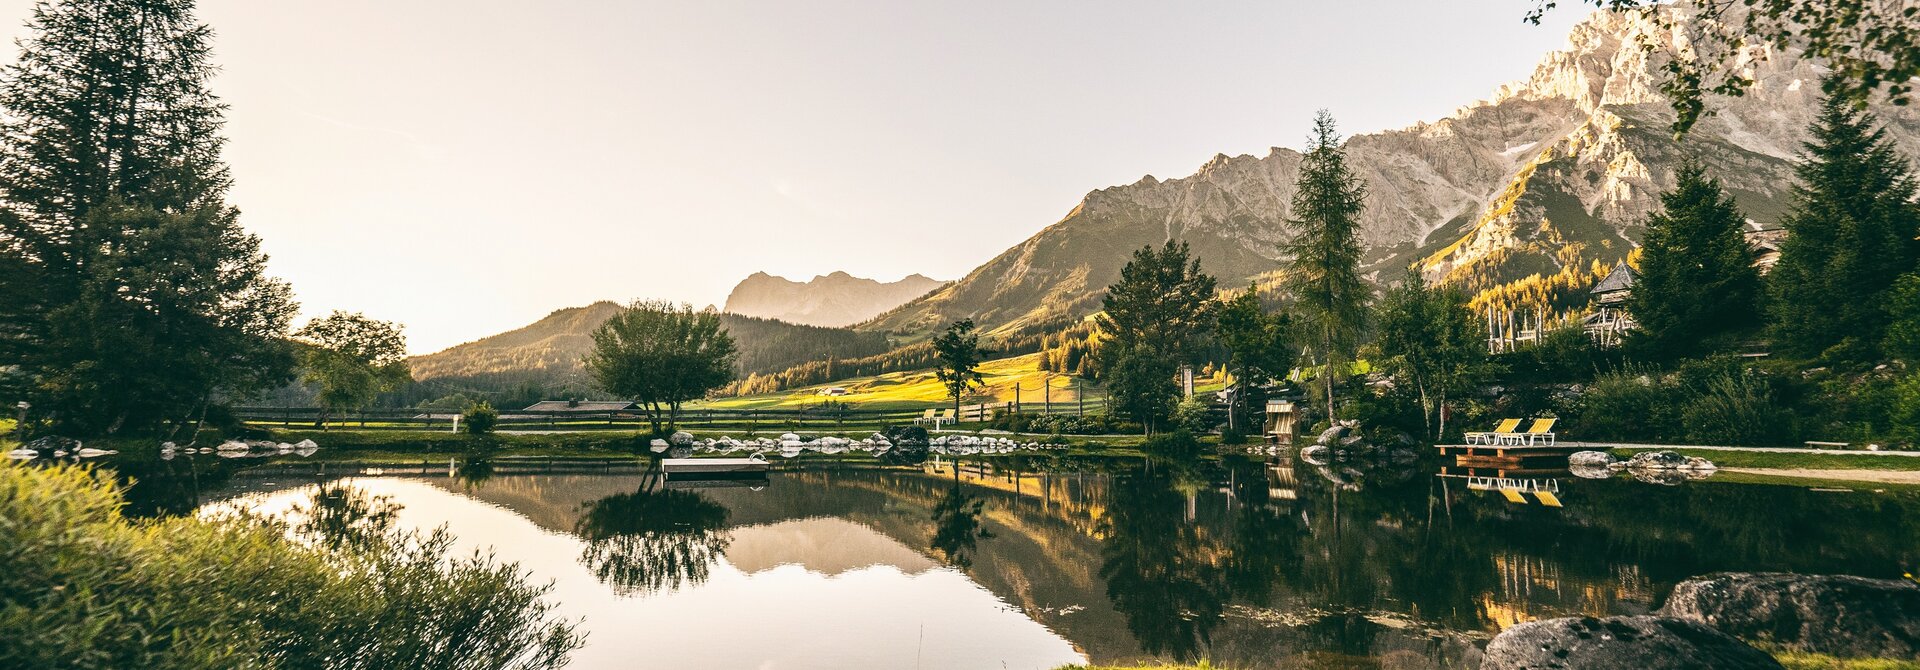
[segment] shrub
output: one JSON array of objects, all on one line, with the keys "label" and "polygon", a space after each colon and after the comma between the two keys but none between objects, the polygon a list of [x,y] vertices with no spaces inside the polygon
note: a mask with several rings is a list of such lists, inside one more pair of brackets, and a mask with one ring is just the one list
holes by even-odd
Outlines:
[{"label": "shrub", "polygon": [[1212,431],[1214,424],[1207,404],[1195,396],[1181,400],[1175,407],[1171,419],[1171,423],[1175,430],[1184,431],[1194,434],[1204,434]]},{"label": "shrub", "polygon": [[1583,406],[1577,422],[1578,433],[1585,439],[1635,440],[1650,441],[1674,436],[1678,418],[1675,388],[1651,369],[1628,366],[1601,375],[1587,387],[1582,399]]},{"label": "shrub", "polygon": [[461,419],[465,431],[470,434],[481,435],[492,433],[497,425],[499,417],[498,411],[485,401],[481,401],[468,406],[462,414]]},{"label": "shrub", "polygon": [[1793,441],[1784,412],[1775,401],[1768,381],[1760,373],[1744,370],[1725,371],[1706,381],[1700,392],[1691,394],[1682,416],[1687,438],[1691,443],[1748,446],[1785,443]]},{"label": "shrub", "polygon": [[0,636],[0,657],[19,667],[318,667],[341,668],[434,667],[541,669],[558,667],[581,641],[572,624],[552,618],[544,587],[530,585],[517,565],[497,562],[488,555],[451,556],[451,538],[442,532],[421,536],[388,529],[382,503],[351,492],[313,502],[304,524],[244,515],[188,516],[139,523],[120,516],[121,498],[108,475],[78,466],[0,467],[0,565],[0,626],[33,634]]}]

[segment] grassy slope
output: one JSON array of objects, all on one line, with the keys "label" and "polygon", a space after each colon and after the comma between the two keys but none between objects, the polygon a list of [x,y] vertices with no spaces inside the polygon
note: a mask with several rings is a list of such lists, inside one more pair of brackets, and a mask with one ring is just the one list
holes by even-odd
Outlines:
[{"label": "grassy slope", "polygon": [[[844,402],[858,409],[893,410],[951,407],[951,399],[931,369],[848,379],[771,394],[717,399],[692,406],[731,409],[796,409],[828,402]],[[1076,398],[1072,379],[1063,375],[1046,373],[1038,369],[1039,353],[989,360],[980,369],[986,389],[969,402],[979,402],[989,397],[995,402],[1013,401],[1016,383],[1021,389],[1020,398],[1023,405],[1038,408],[1043,402],[1042,384],[1051,375],[1054,388],[1052,393],[1056,414],[1063,408],[1072,408]],[[1087,383],[1086,410],[1093,411],[1104,397],[1099,390]],[[1219,390],[1223,384],[1216,380],[1196,380],[1196,392]],[[848,389],[849,395],[829,397],[818,394],[819,389],[838,386]]]}]

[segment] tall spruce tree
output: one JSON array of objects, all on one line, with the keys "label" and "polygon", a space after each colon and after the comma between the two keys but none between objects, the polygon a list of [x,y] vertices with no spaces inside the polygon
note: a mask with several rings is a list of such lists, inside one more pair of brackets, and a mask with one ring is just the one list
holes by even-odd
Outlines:
[{"label": "tall spruce tree", "polygon": [[1879,348],[1891,319],[1889,293],[1897,277],[1914,269],[1920,258],[1920,205],[1915,204],[1916,182],[1911,166],[1871,116],[1843,98],[1829,98],[1823,104],[1797,171],[1796,204],[1784,221],[1788,234],[1770,279],[1773,293],[1773,338],[1776,349],[1792,355],[1820,358],[1836,364],[1868,364],[1884,357]]},{"label": "tall spruce tree", "polygon": [[74,431],[101,432],[185,425],[191,415],[223,397],[242,396],[290,379],[292,358],[284,339],[293,310],[287,286],[266,276],[258,239],[244,232],[223,199],[230,178],[220,158],[223,106],[205,87],[215,70],[210,61],[210,29],[195,19],[191,0],[62,0],[37,3],[18,59],[0,78],[0,254],[9,259],[0,270],[0,310],[11,322],[0,333],[0,359],[16,361],[10,390],[35,401],[37,412]]},{"label": "tall spruce tree", "polygon": [[1628,306],[1639,326],[1630,339],[1635,347],[1657,359],[1671,359],[1702,354],[1724,343],[1725,336],[1746,332],[1762,323],[1760,313],[1763,285],[1743,233],[1745,218],[1730,195],[1696,163],[1689,162],[1679,167],[1676,188],[1661,195],[1663,209],[1648,219],[1639,271]]},{"label": "tall spruce tree", "polygon": [[1295,238],[1283,250],[1291,262],[1286,275],[1286,285],[1297,299],[1304,322],[1303,337],[1315,344],[1325,367],[1322,376],[1328,420],[1336,418],[1334,389],[1342,362],[1353,359],[1354,347],[1365,325],[1365,307],[1371,292],[1358,270],[1361,254],[1358,238],[1359,216],[1364,206],[1365,186],[1349,167],[1332,115],[1323,109],[1316,116],[1307,151],[1301,165],[1288,221]]}]

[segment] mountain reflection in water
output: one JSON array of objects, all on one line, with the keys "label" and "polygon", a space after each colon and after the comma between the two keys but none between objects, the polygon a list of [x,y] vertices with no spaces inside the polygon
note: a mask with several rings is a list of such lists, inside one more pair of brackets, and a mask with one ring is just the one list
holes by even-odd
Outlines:
[{"label": "mountain reflection in water", "polygon": [[668,488],[655,473],[524,475],[498,472],[481,482],[435,477],[355,479],[403,505],[402,524],[439,525],[557,582],[555,598],[593,632],[573,667],[1050,667],[1084,658],[1101,663],[1205,658],[1235,668],[1379,667],[1473,668],[1486,638],[1514,622],[1570,614],[1626,614],[1650,611],[1679,579],[1721,570],[1767,570],[1897,576],[1920,560],[1920,495],[1910,491],[1832,493],[1793,487],[1700,481],[1668,488],[1621,480],[1558,479],[1560,507],[1515,502],[1415,468],[1376,472],[1291,461],[1230,456],[1204,465],[1121,459],[1019,457],[890,468],[797,469],[773,472],[764,488]]}]

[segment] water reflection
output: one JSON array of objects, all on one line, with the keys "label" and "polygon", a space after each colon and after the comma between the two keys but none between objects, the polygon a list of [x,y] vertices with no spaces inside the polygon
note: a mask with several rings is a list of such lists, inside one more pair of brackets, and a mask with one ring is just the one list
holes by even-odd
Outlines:
[{"label": "water reflection", "polygon": [[994,536],[982,526],[980,519],[985,500],[967,494],[957,481],[934,507],[932,518],[936,529],[930,546],[942,555],[947,564],[961,568],[972,567],[971,555],[981,539],[989,539]]},{"label": "water reflection", "polygon": [[[535,475],[496,472],[488,480],[422,479],[477,507],[510,509],[522,519],[575,541],[553,559],[578,571],[608,602],[575,593],[567,600],[593,621],[679,620],[767,611],[761,630],[790,629],[821,667],[907,667],[926,659],[922,630],[953,636],[948,667],[1052,667],[1065,661],[1058,637],[1098,664],[1205,658],[1230,668],[1474,667],[1478,645],[1507,625],[1541,617],[1646,613],[1678,580],[1719,570],[1772,570],[1896,577],[1920,560],[1920,493],[1831,493],[1795,487],[1693,481],[1669,488],[1624,479],[1589,480],[1558,474],[1510,478],[1539,482],[1516,502],[1499,489],[1386,459],[1297,460],[1285,454],[1213,459],[1098,458],[1045,454],[901,466],[781,470],[763,488],[667,488],[658,473]],[[750,667],[794,650],[754,636],[720,641],[730,655],[708,667]],[[810,611],[840,607],[851,619],[813,621]],[[589,644],[617,645],[618,629],[604,629]],[[867,625],[897,626],[890,635],[867,632]],[[1533,490],[1554,493],[1551,506]]]},{"label": "water reflection", "polygon": [[664,478],[656,468],[643,475],[637,490],[604,497],[586,504],[573,530],[586,544],[580,559],[600,580],[622,595],[641,594],[703,583],[730,543],[730,535],[724,530],[729,510],[694,491],[663,488]]}]

